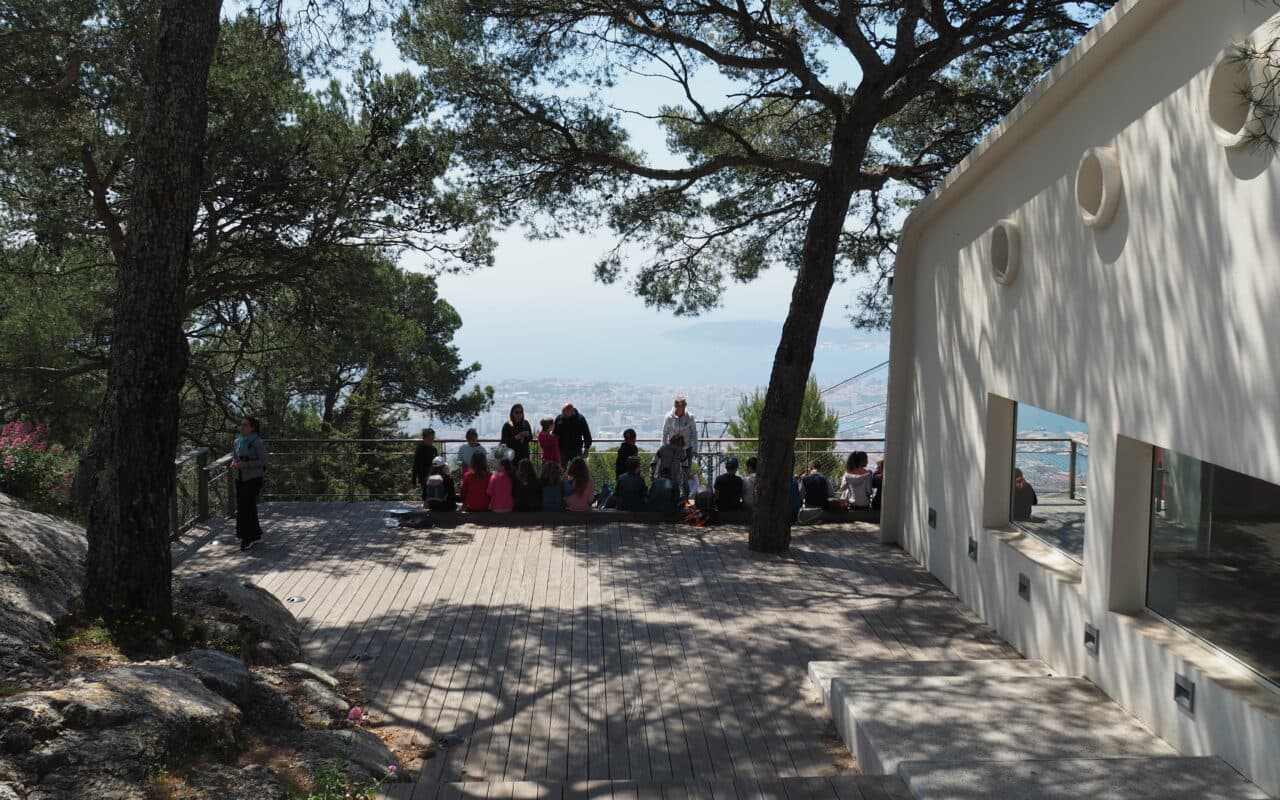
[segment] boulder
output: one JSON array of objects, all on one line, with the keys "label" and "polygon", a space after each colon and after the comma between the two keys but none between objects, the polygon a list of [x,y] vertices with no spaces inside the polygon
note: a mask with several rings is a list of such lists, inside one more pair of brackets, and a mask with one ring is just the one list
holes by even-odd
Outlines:
[{"label": "boulder", "polygon": [[194,675],[209,689],[238,705],[242,706],[248,698],[250,674],[243,660],[221,650],[192,650],[180,654],[171,659],[174,665]]},{"label": "boulder", "polygon": [[264,765],[251,765],[240,768],[219,764],[213,764],[186,771],[182,777],[186,787],[175,794],[175,800],[185,800],[189,798],[206,798],[210,800],[289,800],[289,794],[274,772]]},{"label": "boulder", "polygon": [[305,726],[303,720],[296,708],[290,684],[281,677],[271,672],[255,670],[251,675],[248,691],[248,699],[242,707],[247,718],[252,724],[269,729],[302,730]]},{"label": "boulder", "polygon": [[46,675],[52,671],[50,661],[54,654],[55,624],[73,608],[83,588],[87,540],[83,528],[64,520],[26,510],[9,498],[0,495],[5,501],[0,503],[0,679],[17,680]]},{"label": "boulder", "polygon": [[305,678],[298,681],[294,697],[298,712],[309,728],[330,729],[342,727],[346,724],[347,716],[351,706],[345,698],[327,685],[311,678]]},{"label": "boulder", "polygon": [[[394,757],[383,741],[374,734],[364,729],[356,728],[347,730],[316,731],[307,734],[305,746],[326,762],[341,758],[347,762],[349,775],[358,783],[368,783],[378,779],[389,779],[397,780],[407,778],[406,771],[398,765]],[[397,766],[396,771],[388,770],[392,766]]]},{"label": "boulder", "polygon": [[167,665],[155,663],[117,667],[79,678],[58,689],[18,694],[0,701],[0,727],[6,751],[0,757],[0,774],[15,776],[15,781],[27,787],[27,797],[49,800],[78,797],[141,798],[147,777],[171,758],[200,752],[226,756],[234,751],[240,732],[241,712],[234,704],[207,688],[196,676]]},{"label": "boulder", "polygon": [[338,679],[326,671],[322,669],[306,663],[298,662],[287,665],[289,670],[303,676],[313,678],[333,689],[337,689],[339,685]]},{"label": "boulder", "polygon": [[301,658],[300,625],[295,617],[274,595],[257,585],[231,577],[205,574],[181,574],[176,580],[175,601],[182,612],[202,620],[212,631],[231,622],[238,631],[239,644],[243,646],[242,656],[251,664],[268,665],[288,664]]}]

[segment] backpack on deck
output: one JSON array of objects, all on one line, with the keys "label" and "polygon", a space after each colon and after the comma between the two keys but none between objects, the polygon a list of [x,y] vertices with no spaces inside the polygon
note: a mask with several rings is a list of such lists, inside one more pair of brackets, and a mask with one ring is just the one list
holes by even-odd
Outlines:
[{"label": "backpack on deck", "polygon": [[402,515],[399,519],[398,527],[416,529],[429,529],[434,527],[434,524],[431,513],[427,511],[419,511]]}]

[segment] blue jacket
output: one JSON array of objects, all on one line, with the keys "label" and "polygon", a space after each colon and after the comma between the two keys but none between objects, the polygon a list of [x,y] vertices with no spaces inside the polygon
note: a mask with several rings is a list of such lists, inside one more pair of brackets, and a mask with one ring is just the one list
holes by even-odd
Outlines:
[{"label": "blue jacket", "polygon": [[616,495],[617,499],[616,506],[619,510],[628,511],[645,511],[648,493],[643,477],[635,472],[624,472],[618,479]]},{"label": "blue jacket", "polygon": [[673,482],[668,478],[658,477],[653,483],[648,496],[648,506],[650,511],[670,512],[676,509],[676,495]]},{"label": "blue jacket", "polygon": [[562,477],[560,485],[544,486],[542,490],[542,511],[564,511],[564,497],[572,492],[572,484],[566,479]]}]

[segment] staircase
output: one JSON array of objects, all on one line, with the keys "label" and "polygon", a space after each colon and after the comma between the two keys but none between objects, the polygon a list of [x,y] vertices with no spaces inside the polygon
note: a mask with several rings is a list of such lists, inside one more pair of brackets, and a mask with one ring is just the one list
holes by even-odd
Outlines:
[{"label": "staircase", "polygon": [[1056,675],[1041,662],[1019,660],[911,662],[880,661],[810,662],[809,674],[864,776],[898,776],[915,800],[1027,800],[1265,800],[1268,796],[1217,757],[1183,757],[1086,680]]},{"label": "staircase", "polygon": [[902,781],[894,776],[835,776],[786,778],[769,781],[740,780],[730,781],[696,781],[680,783],[640,783],[628,781],[530,782],[481,782],[402,784],[386,786],[379,797],[389,800],[458,800],[482,798],[508,800],[826,800],[907,800],[911,797]]}]

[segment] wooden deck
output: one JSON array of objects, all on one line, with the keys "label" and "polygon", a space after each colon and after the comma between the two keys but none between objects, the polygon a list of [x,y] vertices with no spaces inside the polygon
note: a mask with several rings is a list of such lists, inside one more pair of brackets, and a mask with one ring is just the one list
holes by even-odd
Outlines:
[{"label": "wooden deck", "polygon": [[178,553],[179,569],[237,573],[283,598],[302,621],[307,660],[333,671],[354,671],[367,689],[372,710],[430,742],[452,733],[463,740],[426,761],[416,786],[398,785],[388,796],[418,800],[440,797],[817,797],[869,800],[904,796],[897,781],[857,776],[827,717],[806,688],[807,661],[856,658],[935,659],[1016,657],[1016,653],[903,552],[880,544],[871,525],[797,527],[789,555],[763,556],[747,551],[744,528],[625,524],[616,518],[563,527],[468,526],[420,531],[386,528],[383,504],[276,503],[263,506],[264,545],[242,555],[225,520],[192,531]]}]

